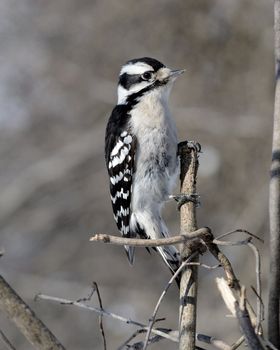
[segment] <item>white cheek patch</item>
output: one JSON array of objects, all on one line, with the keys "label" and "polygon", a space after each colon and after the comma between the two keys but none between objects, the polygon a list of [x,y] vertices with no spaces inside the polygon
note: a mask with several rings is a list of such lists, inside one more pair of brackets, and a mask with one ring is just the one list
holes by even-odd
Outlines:
[{"label": "white cheek patch", "polygon": [[124,104],[126,103],[126,99],[129,95],[129,91],[125,89],[125,88],[120,85],[118,87],[118,104]]},{"label": "white cheek patch", "polygon": [[118,104],[125,104],[128,97],[133,94],[138,92],[143,89],[152,84],[152,82],[144,81],[143,82],[132,85],[130,89],[128,90],[123,87],[120,84],[118,87]]}]

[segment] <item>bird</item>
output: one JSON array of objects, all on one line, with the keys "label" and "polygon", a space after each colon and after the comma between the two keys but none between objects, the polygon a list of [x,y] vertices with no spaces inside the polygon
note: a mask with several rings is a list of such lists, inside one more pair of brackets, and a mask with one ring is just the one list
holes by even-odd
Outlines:
[{"label": "bird", "polygon": [[[121,68],[118,83],[118,100],[108,120],[105,135],[105,160],[110,182],[110,191],[113,213],[118,229],[123,237],[132,238],[155,239],[169,237],[169,232],[161,214],[163,206],[170,196],[178,178],[179,168],[178,154],[177,150],[178,140],[176,125],[169,108],[168,100],[174,81],[186,70],[182,69],[172,70],[156,59],[147,57],[128,60]],[[178,250],[173,246],[161,246],[155,248],[173,274],[178,269],[180,262],[180,256]],[[126,251],[129,262],[133,265],[135,254],[135,247],[125,246]]]}]

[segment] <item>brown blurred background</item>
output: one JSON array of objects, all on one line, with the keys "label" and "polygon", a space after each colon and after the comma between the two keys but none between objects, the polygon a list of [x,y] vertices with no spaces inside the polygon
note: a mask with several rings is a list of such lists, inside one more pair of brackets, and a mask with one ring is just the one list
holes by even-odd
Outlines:
[{"label": "brown blurred background", "polygon": [[[93,280],[99,283],[104,308],[141,322],[147,321],[164,285],[170,276],[157,254],[148,255],[144,249],[137,250],[135,267],[129,266],[122,248],[89,243],[89,237],[93,232],[117,233],[112,214],[103,154],[105,125],[116,100],[116,86],[120,66],[129,59],[144,56],[154,57],[175,68],[186,68],[187,72],[176,83],[171,98],[171,107],[177,123],[181,140],[192,139],[202,143],[198,187],[202,203],[199,211],[199,226],[211,226],[216,235],[240,227],[245,228],[263,237],[266,244],[258,244],[262,251],[264,293],[267,287],[268,259],[268,186],[270,159],[273,104],[273,2],[265,0],[153,0],[132,1],[96,0],[0,0],[0,162],[0,206],[1,246],[6,250],[0,265],[1,273],[29,304],[69,350],[102,349],[97,316],[90,312],[44,302],[34,303],[33,298],[37,292],[73,299],[86,296]],[[200,276],[198,331],[233,341],[239,336],[236,320],[224,317],[228,313],[215,287],[214,276],[222,275],[222,271],[201,271]],[[224,249],[229,256],[239,277],[249,287],[255,283],[253,254],[247,247]],[[109,349],[116,349],[136,328],[106,318],[104,322]],[[178,290],[172,286],[158,315],[168,319],[160,325],[177,328]],[[29,344],[5,316],[0,315],[0,326],[18,350],[30,349]],[[165,217],[172,233],[178,232],[179,222],[175,204],[171,202],[166,206]],[[176,349],[176,344],[165,341],[150,349]],[[204,261],[215,263],[205,256]]]}]

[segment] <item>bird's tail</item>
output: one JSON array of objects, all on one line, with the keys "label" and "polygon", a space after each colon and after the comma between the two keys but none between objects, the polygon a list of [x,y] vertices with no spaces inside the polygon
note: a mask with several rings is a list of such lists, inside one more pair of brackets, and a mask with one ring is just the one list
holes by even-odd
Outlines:
[{"label": "bird's tail", "polygon": [[[165,263],[167,265],[173,275],[176,271],[177,271],[180,265],[180,256],[178,250],[173,246],[167,246],[161,247],[161,246],[156,248],[158,252],[159,252]],[[179,274],[176,278],[176,282],[179,288],[180,284],[180,276]],[[164,235],[165,237],[167,236],[165,235]]]},{"label": "bird's tail", "polygon": [[[147,211],[139,213],[133,213],[131,223],[134,230],[141,238],[152,239],[162,238],[166,238],[169,236],[167,227],[159,215],[152,214]],[[161,256],[165,263],[173,274],[176,272],[179,267],[180,263],[180,255],[178,251],[175,247],[170,245],[171,246],[165,246],[155,247],[155,250],[157,250]],[[179,287],[180,281],[180,275],[175,279]]]},{"label": "bird's tail", "polygon": [[157,250],[160,254],[166,264],[173,274],[174,273],[175,273],[179,267],[180,262],[179,259],[179,253],[175,247],[173,246],[167,246],[161,247],[161,246],[156,248]]}]

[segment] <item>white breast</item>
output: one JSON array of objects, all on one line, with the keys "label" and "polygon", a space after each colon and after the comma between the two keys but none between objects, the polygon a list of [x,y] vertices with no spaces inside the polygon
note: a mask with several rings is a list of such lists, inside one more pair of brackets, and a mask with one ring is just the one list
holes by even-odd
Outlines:
[{"label": "white breast", "polygon": [[149,203],[154,202],[161,203],[165,200],[172,189],[178,173],[177,148],[178,141],[176,127],[175,123],[170,113],[166,100],[158,97],[160,92],[156,91],[146,96],[141,100],[131,112],[130,128],[132,132],[137,138],[136,172],[133,179],[132,200],[132,207],[139,206],[146,207]]}]

